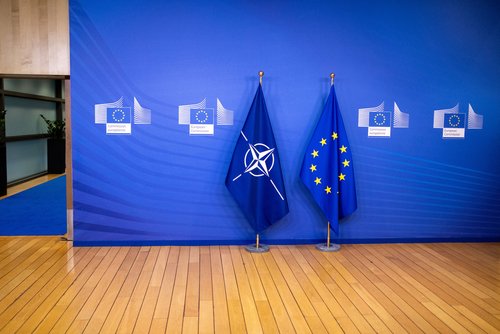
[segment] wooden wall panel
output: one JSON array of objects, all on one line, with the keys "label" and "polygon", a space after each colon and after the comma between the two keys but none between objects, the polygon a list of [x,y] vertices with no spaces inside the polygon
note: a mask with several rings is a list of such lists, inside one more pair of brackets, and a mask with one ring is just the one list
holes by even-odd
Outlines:
[{"label": "wooden wall panel", "polygon": [[0,0],[0,74],[45,75],[69,75],[69,21],[68,0]]}]

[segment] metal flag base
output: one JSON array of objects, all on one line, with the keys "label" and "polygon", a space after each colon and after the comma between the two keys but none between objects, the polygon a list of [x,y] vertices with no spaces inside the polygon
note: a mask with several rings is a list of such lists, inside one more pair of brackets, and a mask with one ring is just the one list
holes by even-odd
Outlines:
[{"label": "metal flag base", "polygon": [[259,235],[258,233],[256,236],[256,243],[252,245],[245,246],[245,248],[248,252],[255,253],[264,253],[269,251],[269,246],[264,244],[260,244],[260,240]]},{"label": "metal flag base", "polygon": [[264,253],[269,251],[269,246],[264,244],[258,244],[260,245],[254,244],[252,245],[245,246],[245,248],[248,252],[255,253]]},{"label": "metal flag base", "polygon": [[[318,244],[316,245],[316,249],[323,252],[335,252],[340,250],[341,246],[338,244],[334,244],[330,242],[331,238],[330,237],[330,222],[328,222],[327,233],[327,241],[326,243]],[[333,77],[332,75],[332,79],[333,81]]]},{"label": "metal flag base", "polygon": [[341,246],[338,244],[329,243],[331,244],[329,245],[326,243],[321,243],[323,244],[318,244],[314,247],[320,251],[325,252],[335,252],[340,250]]}]

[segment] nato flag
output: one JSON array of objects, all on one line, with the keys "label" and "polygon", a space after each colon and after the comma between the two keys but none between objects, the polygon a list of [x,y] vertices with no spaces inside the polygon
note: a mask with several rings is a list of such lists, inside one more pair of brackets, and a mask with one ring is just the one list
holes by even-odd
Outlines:
[{"label": "nato flag", "polygon": [[259,85],[245,122],[237,141],[226,178],[225,184],[256,233],[260,233],[270,225],[279,220],[289,212],[278,152],[269,117],[261,85]]},{"label": "nato flag", "polygon": [[325,215],[334,231],[338,236],[338,220],[355,212],[357,205],[351,149],[347,137],[342,118],[336,98],[334,86],[332,84],[329,96],[305,153],[301,170],[300,177]]}]

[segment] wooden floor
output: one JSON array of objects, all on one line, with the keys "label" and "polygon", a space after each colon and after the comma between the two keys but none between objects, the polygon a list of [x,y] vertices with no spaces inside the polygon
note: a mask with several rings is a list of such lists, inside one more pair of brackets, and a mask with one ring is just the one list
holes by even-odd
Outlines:
[{"label": "wooden floor", "polygon": [[365,333],[462,333],[500,333],[500,244],[426,244],[344,245],[337,253],[320,253],[311,246],[273,246],[267,254],[251,254],[237,246],[187,247],[131,247],[73,248],[71,243],[55,237],[0,237],[0,333],[7,333],[82,333],[149,333],[246,333],[324,333],[328,332]]}]

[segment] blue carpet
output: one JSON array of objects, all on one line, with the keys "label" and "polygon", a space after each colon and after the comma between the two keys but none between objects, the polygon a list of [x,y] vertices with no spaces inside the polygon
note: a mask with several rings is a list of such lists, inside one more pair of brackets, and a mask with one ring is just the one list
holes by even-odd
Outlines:
[{"label": "blue carpet", "polygon": [[6,236],[31,235],[62,235],[66,233],[66,177],[62,176],[30,189],[4,199],[0,201],[0,236]]}]

